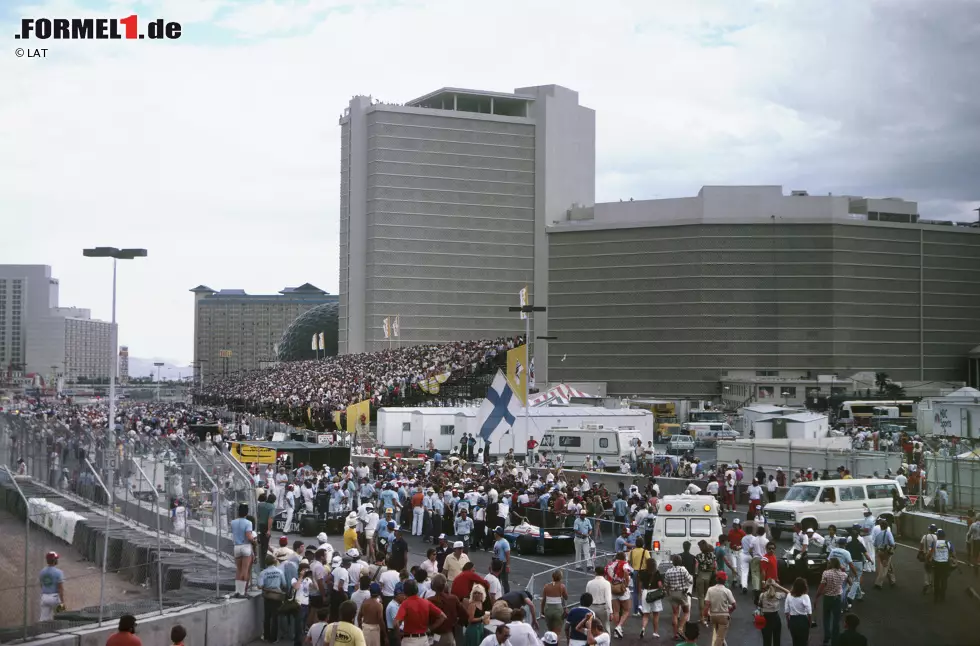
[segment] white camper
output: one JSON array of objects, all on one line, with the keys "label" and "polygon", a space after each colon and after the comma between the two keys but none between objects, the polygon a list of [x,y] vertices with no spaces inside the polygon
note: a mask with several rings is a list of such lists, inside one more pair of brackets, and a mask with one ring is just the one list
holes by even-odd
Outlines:
[{"label": "white camper", "polygon": [[642,442],[641,432],[633,428],[626,429],[606,427],[600,424],[586,424],[579,428],[568,428],[558,427],[549,429],[542,437],[538,451],[541,456],[548,459],[560,458],[563,465],[569,467],[578,467],[584,465],[586,458],[591,457],[593,460],[602,455],[607,467],[617,468],[623,456],[629,459],[635,447]]}]

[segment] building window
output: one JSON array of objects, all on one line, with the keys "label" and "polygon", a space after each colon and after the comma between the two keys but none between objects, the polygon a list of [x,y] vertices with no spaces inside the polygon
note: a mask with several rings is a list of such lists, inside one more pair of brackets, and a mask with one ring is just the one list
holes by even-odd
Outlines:
[{"label": "building window", "polygon": [[774,397],[775,392],[775,388],[771,386],[760,386],[758,389],[758,397],[761,399],[769,399]]},{"label": "building window", "polygon": [[794,387],[783,386],[780,392],[780,396],[790,398],[795,398],[797,389]]},{"label": "building window", "polygon": [[758,370],[754,373],[758,377],[779,377],[779,371],[771,371],[763,370],[759,371]]}]

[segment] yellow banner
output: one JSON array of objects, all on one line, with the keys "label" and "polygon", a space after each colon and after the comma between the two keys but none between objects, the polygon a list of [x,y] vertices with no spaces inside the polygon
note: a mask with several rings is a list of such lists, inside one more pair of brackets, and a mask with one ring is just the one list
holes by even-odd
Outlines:
[{"label": "yellow banner", "polygon": [[521,403],[522,406],[526,406],[526,384],[528,368],[527,355],[527,345],[522,345],[507,352],[507,379],[517,398]]},{"label": "yellow banner", "polygon": [[352,434],[357,430],[357,426],[363,414],[365,428],[369,425],[370,411],[370,400],[364,400],[348,407],[346,412],[347,416],[347,431]]},{"label": "yellow banner", "polygon": [[331,414],[335,425],[338,430],[342,430],[341,421],[341,417],[344,411],[335,411]]},{"label": "yellow banner", "polygon": [[248,464],[252,463],[271,464],[275,464],[277,453],[275,449],[245,445],[238,443],[233,443],[231,447],[231,455],[240,462]]}]

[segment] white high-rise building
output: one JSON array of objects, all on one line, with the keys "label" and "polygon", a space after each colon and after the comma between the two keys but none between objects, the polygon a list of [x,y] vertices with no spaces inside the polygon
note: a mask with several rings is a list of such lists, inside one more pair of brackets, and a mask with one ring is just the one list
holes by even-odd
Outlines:
[{"label": "white high-rise building", "polygon": [[[545,226],[567,219],[574,206],[592,206],[595,192],[595,111],[580,105],[577,92],[556,85],[519,88],[512,93],[443,88],[401,105],[382,103],[365,96],[354,96],[341,119],[340,272],[339,351],[344,354],[387,348],[382,325],[385,318],[399,316],[401,342],[405,345],[521,334],[525,328],[519,316],[506,308],[518,305],[518,291],[527,285],[534,305],[548,307],[548,249]],[[546,348],[534,348],[538,380],[547,381]],[[535,314],[532,337],[548,335],[547,314]]]},{"label": "white high-rise building", "polygon": [[38,338],[37,330],[41,320],[49,315],[50,310],[58,305],[59,281],[51,276],[51,267],[44,265],[0,265],[0,368],[4,372],[11,370],[15,372],[35,372],[46,375],[50,373],[52,364],[46,361],[33,362],[30,349],[43,346],[43,340]]}]

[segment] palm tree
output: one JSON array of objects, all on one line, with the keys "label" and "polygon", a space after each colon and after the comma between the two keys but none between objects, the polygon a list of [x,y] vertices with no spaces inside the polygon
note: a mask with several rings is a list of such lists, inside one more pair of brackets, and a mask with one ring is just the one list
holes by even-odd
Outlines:
[{"label": "palm tree", "polygon": [[875,383],[879,394],[884,393],[890,381],[888,374],[884,372],[875,372]]}]

